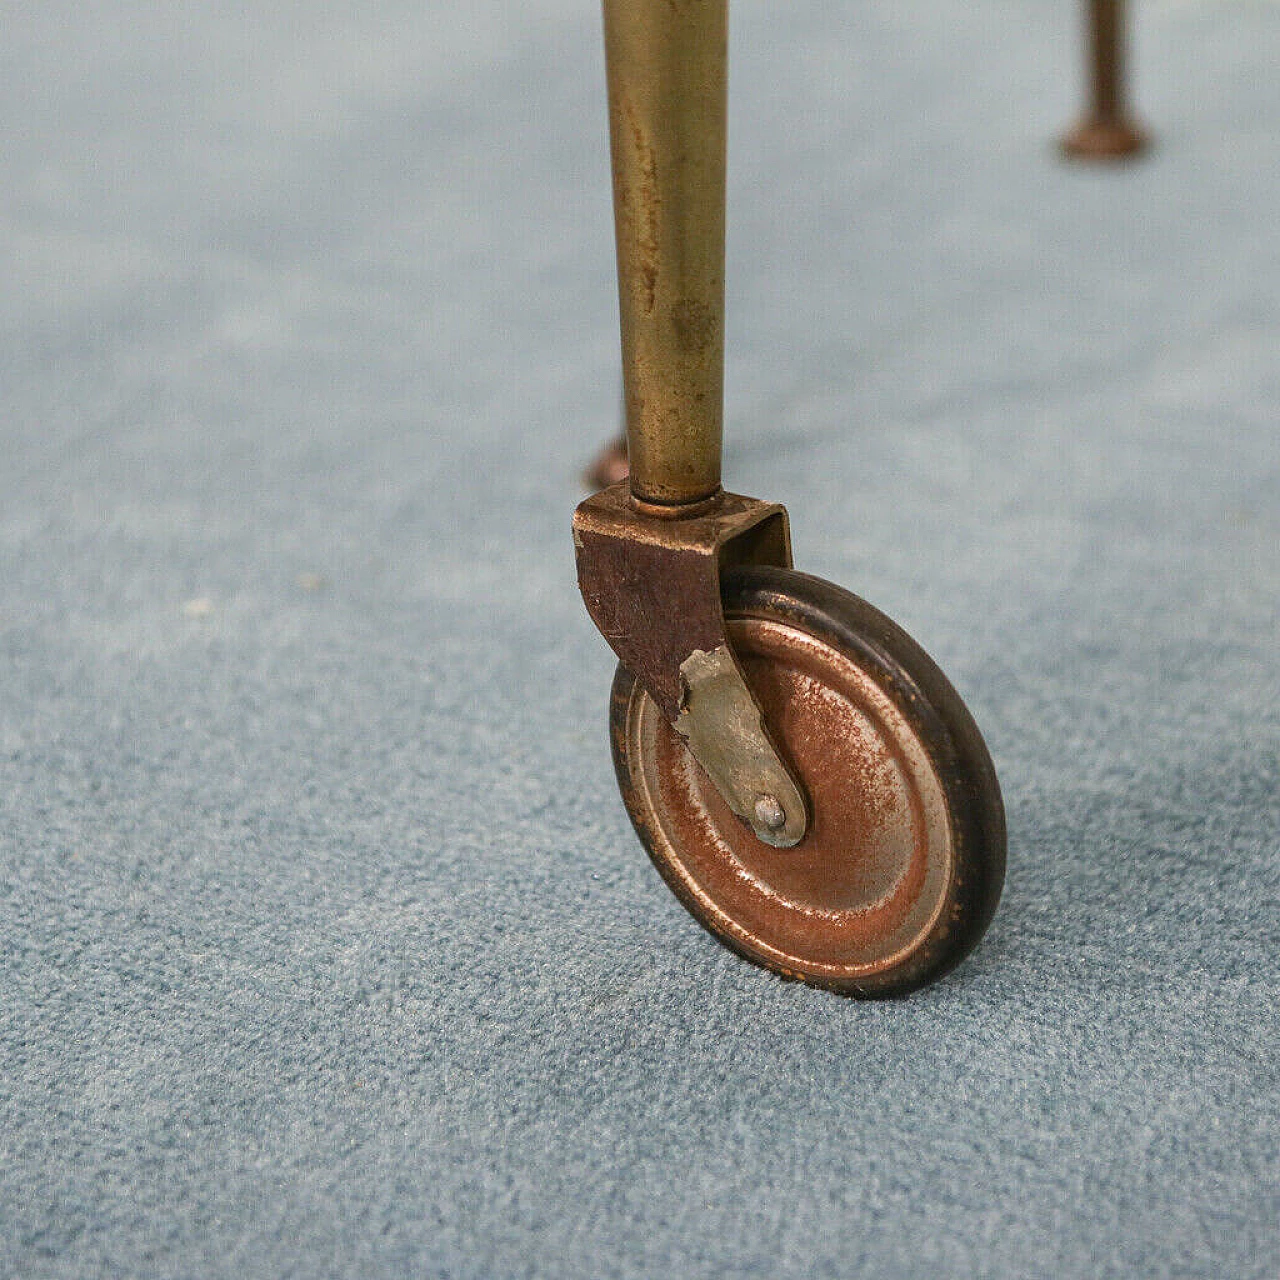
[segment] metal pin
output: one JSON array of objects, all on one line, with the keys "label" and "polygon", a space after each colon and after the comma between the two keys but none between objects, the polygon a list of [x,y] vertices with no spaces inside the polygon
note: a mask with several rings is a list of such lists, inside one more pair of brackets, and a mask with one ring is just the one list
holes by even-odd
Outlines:
[{"label": "metal pin", "polygon": [[759,825],[771,831],[776,831],[782,829],[786,822],[786,813],[777,798],[768,794],[763,794],[757,797],[754,806],[754,814]]}]

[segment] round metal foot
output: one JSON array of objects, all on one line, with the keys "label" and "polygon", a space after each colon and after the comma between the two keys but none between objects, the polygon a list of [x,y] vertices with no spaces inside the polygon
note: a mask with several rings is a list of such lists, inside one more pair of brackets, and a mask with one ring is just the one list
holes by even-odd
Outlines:
[{"label": "round metal foot", "polygon": [[1071,159],[1092,162],[1108,162],[1137,157],[1147,150],[1151,140],[1145,130],[1130,122],[1087,118],[1063,138],[1060,145],[1064,155]]}]

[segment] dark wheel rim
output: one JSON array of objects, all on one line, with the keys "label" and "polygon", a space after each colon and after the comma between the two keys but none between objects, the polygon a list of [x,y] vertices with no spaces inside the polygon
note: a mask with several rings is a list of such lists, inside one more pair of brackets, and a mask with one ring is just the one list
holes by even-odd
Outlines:
[{"label": "dark wheel rim", "polygon": [[1004,825],[998,785],[986,748],[964,704],[932,661],[903,631],[864,601],[816,578],[778,569],[746,569],[725,577],[725,607],[734,649],[776,739],[809,790],[815,819],[804,841],[792,851],[766,847],[733,817],[648,696],[620,668],[612,708],[614,754],[620,786],[638,833],[664,878],[697,919],[723,941],[752,960],[792,977],[856,995],[903,993],[943,973],[972,948],[990,921],[1004,877]]}]

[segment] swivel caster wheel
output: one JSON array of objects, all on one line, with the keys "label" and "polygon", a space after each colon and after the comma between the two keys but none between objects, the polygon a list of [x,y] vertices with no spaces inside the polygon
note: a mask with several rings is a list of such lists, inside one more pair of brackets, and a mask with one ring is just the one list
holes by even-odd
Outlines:
[{"label": "swivel caster wheel", "polygon": [[762,966],[814,985],[868,998],[906,993],[946,972],[974,947],[993,915],[1004,878],[1005,842],[1002,802],[992,763],[969,713],[936,665],[898,627],[856,596],[793,570],[789,524],[784,508],[722,488],[725,162],[727,10],[725,0],[678,6],[659,0],[604,0],[627,439],[627,474],[578,505],[573,530],[579,583],[589,615],[620,661],[610,708],[617,779],[636,831],[662,876],[693,915],[724,943]]},{"label": "swivel caster wheel", "polygon": [[727,945],[758,964],[813,985],[863,997],[903,994],[947,972],[972,949],[988,925],[1000,895],[1006,858],[1003,807],[994,768],[970,713],[940,670],[901,629],[863,600],[818,578],[773,567],[731,571],[723,580],[723,603],[731,646],[777,744],[806,790],[813,821],[794,848],[771,848],[734,815],[655,703],[626,668],[619,665],[613,688],[610,718],[614,761],[620,788],[636,832],[668,885],[699,922]]}]

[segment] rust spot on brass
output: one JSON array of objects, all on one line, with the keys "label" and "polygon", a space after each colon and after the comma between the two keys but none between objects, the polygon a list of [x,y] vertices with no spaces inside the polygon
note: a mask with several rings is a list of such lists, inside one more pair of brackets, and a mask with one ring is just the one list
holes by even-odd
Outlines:
[{"label": "rust spot on brass", "polygon": [[676,303],[672,310],[672,319],[676,340],[682,348],[691,353],[700,353],[712,348],[719,336],[719,320],[713,309],[694,299],[686,298]]},{"label": "rust spot on brass", "polygon": [[640,121],[631,103],[623,96],[620,104],[630,132],[633,152],[633,163],[615,170],[615,190],[619,204],[619,217],[628,216],[631,224],[630,231],[636,248],[635,269],[642,283],[644,298],[642,309],[645,315],[650,315],[654,310],[659,265],[659,213],[661,206],[655,152],[647,141]]}]

